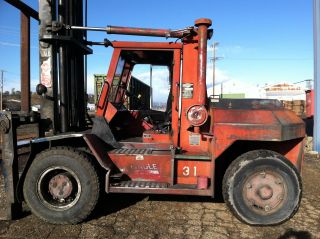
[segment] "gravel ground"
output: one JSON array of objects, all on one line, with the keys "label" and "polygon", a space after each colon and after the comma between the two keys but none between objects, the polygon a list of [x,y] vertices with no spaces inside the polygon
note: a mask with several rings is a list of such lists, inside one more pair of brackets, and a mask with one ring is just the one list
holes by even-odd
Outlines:
[{"label": "gravel ground", "polygon": [[[135,195],[111,195],[107,197],[88,221],[78,225],[54,225],[43,222],[29,212],[21,219],[14,221],[0,221],[0,238],[46,238],[50,239],[65,238],[128,238],[132,239],[155,238],[257,238],[301,239],[320,238],[320,195],[318,186],[320,175],[320,160],[307,155],[303,171],[303,179],[304,191],[300,210],[292,219],[282,225],[270,227],[252,227],[244,224],[235,219],[227,209],[224,203],[214,202],[209,198],[189,197],[147,196]],[[0,191],[0,201],[5,196]]]}]

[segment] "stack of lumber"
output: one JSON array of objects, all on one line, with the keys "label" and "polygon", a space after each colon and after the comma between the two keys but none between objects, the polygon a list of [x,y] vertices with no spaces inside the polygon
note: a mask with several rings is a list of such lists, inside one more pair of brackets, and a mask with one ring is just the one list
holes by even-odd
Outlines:
[{"label": "stack of lumber", "polygon": [[283,104],[285,108],[294,112],[297,116],[302,117],[305,115],[306,111],[306,104],[305,100],[293,100],[291,101],[282,101]]}]

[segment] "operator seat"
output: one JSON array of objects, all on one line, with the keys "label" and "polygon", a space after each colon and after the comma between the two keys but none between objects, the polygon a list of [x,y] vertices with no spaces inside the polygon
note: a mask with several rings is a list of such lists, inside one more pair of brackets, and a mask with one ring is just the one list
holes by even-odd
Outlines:
[{"label": "operator seat", "polygon": [[[171,129],[172,113],[172,97],[173,99],[171,92],[168,96],[166,106],[166,111],[164,113],[164,122],[158,124],[153,128],[156,130],[161,130],[163,134],[164,133],[168,133]],[[171,91],[171,86],[170,88],[170,93]]]}]

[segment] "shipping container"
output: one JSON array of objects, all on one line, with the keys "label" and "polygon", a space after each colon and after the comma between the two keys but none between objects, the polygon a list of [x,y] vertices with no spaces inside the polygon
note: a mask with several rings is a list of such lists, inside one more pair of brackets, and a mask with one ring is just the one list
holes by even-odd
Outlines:
[{"label": "shipping container", "polygon": [[95,104],[96,104],[99,98],[99,94],[100,95],[103,84],[106,78],[106,75],[104,74],[94,74],[94,100]]},{"label": "shipping container", "polygon": [[245,93],[223,93],[221,97],[221,98],[236,99],[244,99],[245,97]]},{"label": "shipping container", "polygon": [[[150,109],[150,86],[149,86],[138,79],[132,76],[131,75],[130,83],[128,89],[127,99],[125,104],[124,104],[127,108],[131,110],[140,109],[140,110],[145,109]],[[97,103],[104,82],[106,78],[106,74],[94,74],[94,95],[95,103]]]}]

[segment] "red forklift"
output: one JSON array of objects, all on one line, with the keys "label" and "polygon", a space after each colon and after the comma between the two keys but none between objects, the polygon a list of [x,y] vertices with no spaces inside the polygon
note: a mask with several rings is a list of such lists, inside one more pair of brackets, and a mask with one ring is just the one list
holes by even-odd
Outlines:
[{"label": "red forklift", "polygon": [[[283,108],[278,100],[252,99],[224,99],[207,95],[206,80],[207,56],[207,41],[212,37],[211,20],[204,18],[196,20],[194,26],[176,30],[118,27],[110,26],[103,28],[84,27],[71,23],[63,22],[61,17],[57,22],[52,21],[43,28],[46,32],[40,40],[48,47],[57,47],[51,42],[64,41],[59,52],[61,65],[71,52],[69,47],[80,43],[66,38],[68,34],[74,36],[88,30],[104,31],[110,34],[153,36],[177,39],[172,42],[136,42],[104,40],[103,44],[80,40],[85,45],[100,44],[114,49],[107,75],[97,105],[97,110],[92,129],[70,133],[74,117],[64,113],[69,104],[62,104],[73,96],[66,94],[61,89],[60,104],[50,103],[57,106],[60,119],[59,125],[51,118],[51,124],[46,121],[47,108],[45,102],[54,100],[49,95],[52,91],[46,77],[42,77],[36,91],[43,97],[44,103],[40,116],[28,115],[23,118],[12,113],[3,113],[0,120],[6,143],[3,150],[4,170],[10,193],[10,208],[11,216],[24,200],[35,215],[48,222],[58,224],[72,224],[81,222],[93,211],[101,193],[169,194],[178,195],[192,195],[216,198],[221,192],[227,205],[235,216],[243,222],[252,225],[276,225],[290,219],[298,210],[302,194],[301,171],[304,152],[305,127],[303,121],[292,112]],[[169,87],[165,110],[161,111],[153,109],[141,102],[140,106],[130,110],[125,102],[131,99],[139,101],[142,97],[131,92],[129,87],[132,70],[142,64],[165,67],[168,71],[168,83]],[[29,142],[30,154],[20,174],[17,169],[18,165],[15,135],[15,125],[38,120],[41,129],[46,129],[46,134]],[[86,52],[87,46],[77,46]],[[63,77],[65,68],[59,68]],[[51,137],[48,132],[55,132]]]}]

